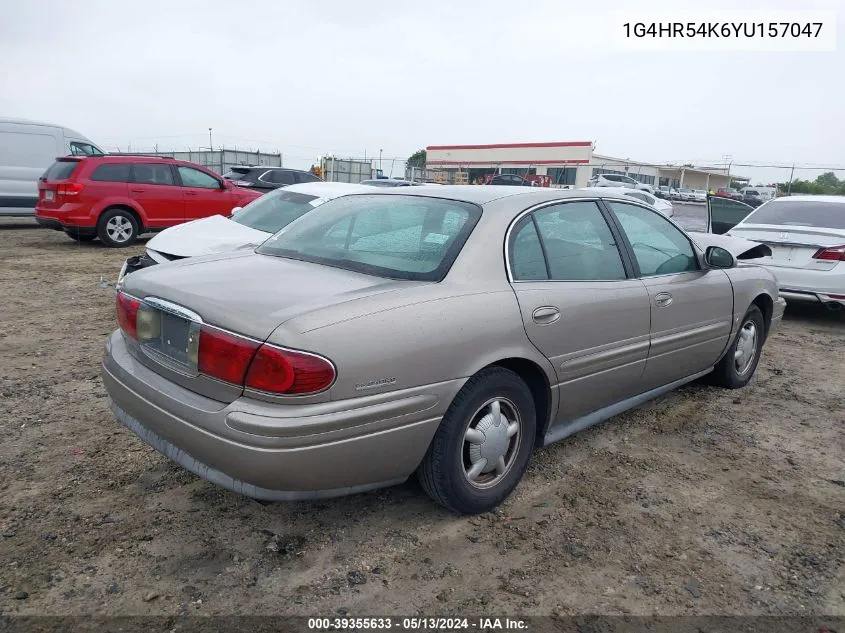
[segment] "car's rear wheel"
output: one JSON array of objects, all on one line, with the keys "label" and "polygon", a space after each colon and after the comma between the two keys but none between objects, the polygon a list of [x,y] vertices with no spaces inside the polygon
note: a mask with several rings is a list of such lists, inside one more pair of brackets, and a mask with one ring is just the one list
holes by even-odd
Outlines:
[{"label": "car's rear wheel", "polygon": [[138,223],[131,211],[121,208],[113,208],[105,211],[101,216],[98,222],[98,235],[100,239],[106,246],[117,248],[130,246],[136,241],[139,231]]},{"label": "car's rear wheel", "polygon": [[737,335],[723,358],[717,365],[712,375],[712,383],[727,388],[734,389],[743,387],[749,382],[755,371],[759,361],[765,337],[765,323],[761,310],[755,305],[751,305],[743,318]]},{"label": "car's rear wheel", "polygon": [[418,470],[418,477],[424,489],[434,501],[456,512],[467,514],[475,514],[490,511],[501,503],[513,490],[521,479],[530,458],[535,438],[536,418],[534,402],[529,388],[516,373],[500,367],[490,367],[473,376],[459,392],[447,411]]}]

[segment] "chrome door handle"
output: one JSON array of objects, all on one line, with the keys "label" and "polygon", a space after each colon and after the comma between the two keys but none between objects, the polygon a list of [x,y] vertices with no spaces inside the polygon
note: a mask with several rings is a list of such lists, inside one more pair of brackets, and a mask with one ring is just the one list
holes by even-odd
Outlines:
[{"label": "chrome door handle", "polygon": [[655,296],[655,305],[659,307],[664,307],[669,306],[673,302],[673,298],[671,294],[666,292],[662,292]]},{"label": "chrome door handle", "polygon": [[535,309],[532,314],[533,321],[539,324],[548,324],[553,323],[559,319],[561,315],[558,308],[551,306],[543,306]]}]

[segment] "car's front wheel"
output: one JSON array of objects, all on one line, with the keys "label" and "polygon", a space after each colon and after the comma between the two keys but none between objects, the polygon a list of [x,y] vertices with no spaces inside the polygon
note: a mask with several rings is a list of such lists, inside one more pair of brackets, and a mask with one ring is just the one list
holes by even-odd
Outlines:
[{"label": "car's front wheel", "polygon": [[754,373],[758,364],[766,334],[765,323],[762,313],[756,305],[751,305],[742,320],[738,333],[722,360],[718,363],[712,375],[712,380],[716,385],[733,389],[744,387],[750,380]]},{"label": "car's front wheel", "polygon": [[536,418],[534,402],[529,388],[517,374],[502,367],[490,367],[473,376],[459,392],[447,411],[418,470],[418,477],[425,491],[438,503],[456,512],[467,514],[476,514],[489,511],[499,505],[515,488],[527,467],[535,440]]},{"label": "car's front wheel", "polygon": [[129,246],[135,242],[139,233],[139,225],[133,214],[124,208],[113,208],[105,211],[101,216],[98,222],[98,235],[101,241],[107,246],[117,248]]}]

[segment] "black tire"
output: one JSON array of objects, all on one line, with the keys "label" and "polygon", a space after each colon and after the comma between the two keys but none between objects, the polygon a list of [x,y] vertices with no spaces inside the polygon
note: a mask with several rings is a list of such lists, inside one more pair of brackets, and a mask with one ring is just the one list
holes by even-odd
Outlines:
[{"label": "black tire", "polygon": [[[710,382],[721,387],[732,389],[742,388],[749,382],[755,371],[760,359],[762,350],[766,337],[765,323],[761,310],[755,305],[751,305],[742,320],[737,335],[725,354],[712,373]],[[742,345],[741,340],[745,340],[746,336],[742,333],[753,325],[755,338],[753,349],[753,358],[748,362],[748,351],[744,358],[737,356],[737,350]],[[739,363],[744,367],[738,367]]]},{"label": "black tire", "polygon": [[[461,389],[449,407],[417,472],[418,478],[426,493],[437,503],[455,512],[463,514],[476,514],[490,511],[500,504],[516,487],[526,468],[534,446],[536,427],[535,405],[530,390],[522,379],[512,371],[499,367],[492,367],[475,374]],[[497,450],[504,451],[502,458],[505,467],[502,473],[481,473],[476,483],[471,483],[467,471],[484,459],[486,465],[495,458],[482,457],[482,453],[495,454]],[[470,445],[465,436],[470,425],[479,432],[485,428],[488,432],[483,443]],[[497,401],[501,416],[499,426],[495,426],[492,401]],[[518,424],[518,429],[513,436],[507,436],[508,429],[514,421]]]},{"label": "black tire", "polygon": [[121,248],[130,246],[137,240],[139,233],[139,225],[134,215],[126,209],[120,208],[111,208],[103,212],[98,220],[97,234],[103,244],[113,248]]},{"label": "black tire", "polygon": [[72,231],[66,231],[66,235],[72,239],[79,242],[90,242],[96,239],[97,235],[83,234],[79,234]]}]

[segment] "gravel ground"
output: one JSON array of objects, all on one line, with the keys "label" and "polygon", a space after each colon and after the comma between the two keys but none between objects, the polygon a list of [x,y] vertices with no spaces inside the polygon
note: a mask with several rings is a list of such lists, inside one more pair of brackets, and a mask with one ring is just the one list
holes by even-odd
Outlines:
[{"label": "gravel ground", "polygon": [[[60,233],[2,220],[0,226],[0,523],[0,614],[297,614],[301,615],[610,614],[845,614],[845,484],[843,416],[845,409],[845,320],[817,309],[789,309],[781,329],[768,343],[756,375],[748,387],[734,392],[693,384],[566,441],[537,452],[517,492],[498,511],[472,519],[452,515],[431,503],[415,482],[382,491],[319,503],[261,504],[214,487],[168,462],[114,423],[98,373],[104,338],[114,328],[113,289],[99,285],[101,276],[113,282],[122,259],[143,249],[109,250],[97,244],[76,244]],[[703,208],[684,206],[678,218],[699,222]]]}]

